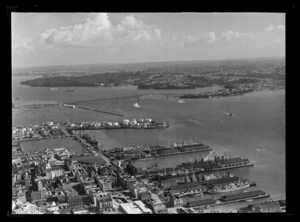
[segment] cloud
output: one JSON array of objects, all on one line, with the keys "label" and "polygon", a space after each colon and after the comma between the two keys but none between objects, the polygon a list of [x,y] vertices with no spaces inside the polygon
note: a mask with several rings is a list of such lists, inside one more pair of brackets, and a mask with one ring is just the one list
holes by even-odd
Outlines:
[{"label": "cloud", "polygon": [[227,32],[222,33],[223,38],[224,38],[228,41],[234,40],[242,38],[246,38],[255,36],[255,34],[251,32],[242,33],[237,31],[228,30]]},{"label": "cloud", "polygon": [[264,29],[265,32],[284,32],[285,30],[285,25],[279,25],[275,26],[272,24],[270,25],[265,28]]},{"label": "cloud", "polygon": [[271,40],[272,43],[282,43],[282,40],[278,39],[274,39],[276,40]]},{"label": "cloud", "polygon": [[205,44],[208,45],[210,45],[214,43],[217,39],[216,34],[214,32],[210,32],[199,36],[188,35],[190,36],[184,36],[183,40],[186,47],[193,47]]},{"label": "cloud", "polygon": [[114,27],[110,21],[107,13],[99,13],[92,19],[88,19],[82,23],[64,27],[48,29],[30,41],[37,48],[49,48],[57,46],[71,46],[92,47],[109,46],[121,44],[129,44],[135,42],[141,42],[145,43],[145,41],[157,40],[161,38],[161,30],[154,25],[149,25],[137,20],[134,16],[130,15],[124,17],[123,21]]},{"label": "cloud", "polygon": [[216,34],[214,32],[210,32],[208,33],[204,36],[207,40],[207,43],[210,44],[216,41],[217,37],[216,39]]}]

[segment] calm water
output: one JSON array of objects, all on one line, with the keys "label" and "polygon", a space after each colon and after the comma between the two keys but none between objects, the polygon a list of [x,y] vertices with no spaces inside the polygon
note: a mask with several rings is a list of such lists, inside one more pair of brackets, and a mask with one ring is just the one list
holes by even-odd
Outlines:
[{"label": "calm water", "polygon": [[[60,107],[56,106],[49,108],[31,109],[25,108],[13,111],[13,125],[23,125],[51,121],[92,121],[117,120],[137,118],[150,118],[171,123],[171,127],[167,129],[143,130],[117,130],[87,131],[98,139],[105,149],[109,149],[124,145],[147,145],[153,143],[169,144],[180,141],[191,142],[202,142],[211,146],[217,154],[224,154],[228,156],[239,156],[248,158],[255,163],[255,167],[232,170],[235,174],[246,177],[257,182],[259,188],[270,193],[274,199],[285,198],[285,90],[254,93],[235,97],[215,99],[185,100],[185,103],[178,103],[179,98],[162,96],[158,94],[165,92],[171,93],[196,92],[196,90],[172,91],[147,90],[139,91],[135,87],[117,88],[71,88],[75,90],[71,94],[64,91],[68,88],[59,88],[55,90],[38,87],[34,88],[17,85],[21,78],[13,78],[13,98],[18,105],[23,102],[50,101],[63,102],[101,99],[142,94],[150,94],[139,99],[130,99],[111,101],[97,101],[83,102],[79,105],[123,114],[124,118],[90,111]],[[198,156],[199,154],[188,154],[177,156],[162,157],[158,159],[141,160],[135,163],[138,167],[146,167],[159,161],[160,167],[174,166],[180,162],[192,160]],[[140,108],[132,107],[135,102],[139,104]],[[229,112],[234,115],[230,118],[225,112]],[[202,153],[203,157],[208,153]],[[18,97],[18,102],[14,99]]]}]

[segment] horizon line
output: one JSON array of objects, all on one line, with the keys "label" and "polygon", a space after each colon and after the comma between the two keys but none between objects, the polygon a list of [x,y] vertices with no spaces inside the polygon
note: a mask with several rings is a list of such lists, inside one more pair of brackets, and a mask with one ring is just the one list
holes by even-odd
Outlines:
[{"label": "horizon line", "polygon": [[242,58],[238,58],[218,59],[212,59],[192,60],[176,60],[164,61],[138,62],[125,62],[113,63],[115,62],[109,63],[92,63],[72,64],[66,64],[50,65],[46,65],[26,66],[12,67],[12,71],[13,69],[32,68],[38,68],[49,67],[68,66],[74,66],[93,65],[125,65],[129,64],[130,65],[137,64],[141,64],[160,63],[166,63],[185,62],[199,62],[204,61],[202,62],[217,61],[222,61],[241,60],[252,60],[277,58],[278,59],[285,59],[285,56],[269,56],[265,57],[256,57]]}]

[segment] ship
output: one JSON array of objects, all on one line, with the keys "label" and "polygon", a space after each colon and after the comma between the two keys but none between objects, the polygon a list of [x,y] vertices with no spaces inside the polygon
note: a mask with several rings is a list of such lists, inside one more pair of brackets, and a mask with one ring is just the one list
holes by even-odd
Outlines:
[{"label": "ship", "polygon": [[252,184],[248,181],[247,181],[243,183],[241,182],[239,182],[235,184],[236,183],[232,183],[226,186],[222,187],[215,188],[208,190],[208,193],[211,194],[216,194],[228,192],[234,191],[250,187],[251,185]]},{"label": "ship", "polygon": [[133,106],[137,108],[141,107],[140,106],[138,103],[134,103]]},{"label": "ship", "polygon": [[173,168],[168,170],[168,172],[167,172],[163,170],[161,172],[157,172],[157,178],[160,180],[185,176],[187,174],[193,174],[191,173],[200,174],[209,173],[209,172],[225,170],[244,167],[249,167],[255,165],[248,160],[250,159],[238,157],[232,158],[225,158],[224,156],[220,157],[215,156],[213,160],[204,160],[203,157],[200,161],[196,160],[193,162],[186,162],[179,165],[173,169]]}]

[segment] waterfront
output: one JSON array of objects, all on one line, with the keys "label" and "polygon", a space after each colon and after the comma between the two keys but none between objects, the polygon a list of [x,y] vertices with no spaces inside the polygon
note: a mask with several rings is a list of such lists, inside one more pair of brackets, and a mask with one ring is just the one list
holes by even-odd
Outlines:
[{"label": "waterfront", "polygon": [[[117,121],[127,118],[151,118],[171,123],[168,129],[140,130],[119,130],[85,131],[97,138],[102,145],[107,149],[123,145],[147,145],[151,143],[158,143],[167,144],[173,142],[185,141],[202,142],[210,146],[219,154],[225,154],[232,157],[237,156],[246,157],[255,163],[254,167],[250,168],[231,170],[236,174],[257,182],[259,188],[271,194],[273,199],[285,198],[285,90],[252,93],[241,96],[214,99],[184,100],[185,103],[179,103],[177,98],[158,96],[163,91],[147,90],[137,90],[131,87],[119,88],[71,88],[76,90],[71,93],[66,93],[64,87],[52,92],[47,88],[20,86],[22,90],[15,86],[13,95],[13,99],[17,97],[28,102],[43,101],[55,101],[59,103],[80,100],[87,100],[113,97],[128,96],[138,94],[151,94],[141,98],[139,102],[140,108],[133,107],[135,100],[116,101],[112,102],[106,101],[83,102],[84,105],[105,110],[118,110],[123,113],[125,117],[120,117],[88,111],[55,106],[47,108],[33,109],[28,108],[16,110],[13,114],[13,125],[22,125],[52,121],[64,121],[68,120],[73,121]],[[161,167],[175,166],[179,162],[194,159],[195,153],[158,158]],[[140,160],[136,165],[143,167],[156,163],[158,159]],[[191,92],[196,90],[180,90],[180,92]],[[225,114],[227,112],[233,113],[232,117]],[[180,93],[177,89],[169,92]]]}]

